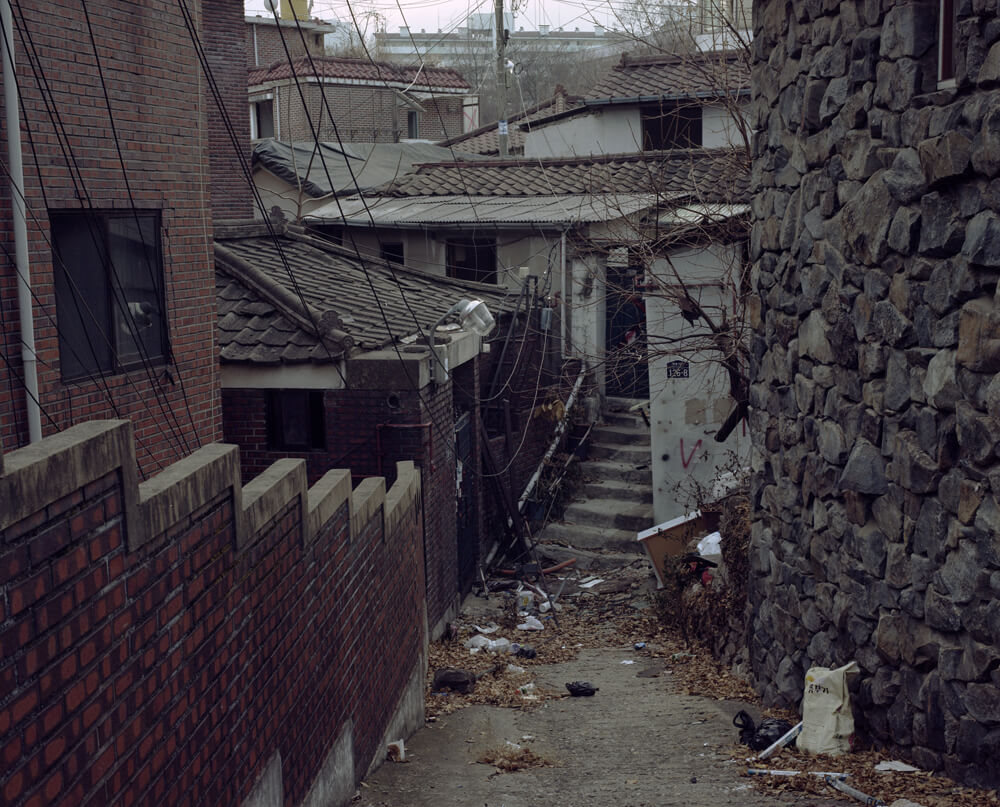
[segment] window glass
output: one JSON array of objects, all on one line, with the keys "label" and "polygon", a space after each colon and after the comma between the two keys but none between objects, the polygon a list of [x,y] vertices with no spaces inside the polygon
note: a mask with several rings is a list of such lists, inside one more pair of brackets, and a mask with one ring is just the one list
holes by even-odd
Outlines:
[{"label": "window glass", "polygon": [[97,373],[116,372],[151,362],[161,362],[167,355],[167,329],[163,301],[163,276],[160,249],[160,217],[158,211],[81,210],[53,211],[50,215],[61,373],[66,380]]},{"label": "window glass", "polygon": [[269,396],[268,417],[269,448],[281,450],[300,450],[321,449],[325,447],[325,435],[323,393],[319,390],[272,390]]}]

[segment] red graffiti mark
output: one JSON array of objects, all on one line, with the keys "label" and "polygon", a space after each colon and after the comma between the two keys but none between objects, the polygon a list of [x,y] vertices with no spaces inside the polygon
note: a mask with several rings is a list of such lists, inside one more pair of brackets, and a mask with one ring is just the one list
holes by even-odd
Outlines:
[{"label": "red graffiti mark", "polygon": [[684,439],[680,437],[680,449],[682,462],[684,469],[687,469],[693,460],[695,453],[702,444],[702,440],[698,439],[690,453],[685,458],[684,443]]}]

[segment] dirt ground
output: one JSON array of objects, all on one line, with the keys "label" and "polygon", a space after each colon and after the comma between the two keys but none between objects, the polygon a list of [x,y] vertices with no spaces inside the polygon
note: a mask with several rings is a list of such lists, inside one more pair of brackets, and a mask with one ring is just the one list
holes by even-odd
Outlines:
[{"label": "dirt ground", "polygon": [[[703,651],[662,630],[649,564],[637,560],[610,571],[567,575],[558,628],[550,614],[540,614],[544,631],[520,631],[513,592],[467,598],[454,638],[431,646],[426,726],[406,742],[406,763],[385,762],[362,786],[354,803],[372,807],[605,807],[671,807],[829,807],[859,804],[816,780],[746,776],[748,749],[739,746],[732,717],[743,708],[757,721],[762,715],[748,686],[717,666]],[[888,803],[905,796],[926,807],[998,804],[994,794],[963,791],[922,771],[919,788],[909,788],[910,774],[888,774],[896,780],[871,779],[872,758],[855,755],[818,761],[785,751],[763,767],[844,770],[853,763],[857,782],[869,788],[885,782],[880,794]],[[490,638],[502,637],[536,648],[537,659],[470,652],[462,643],[478,633],[476,627],[496,626]],[[435,669],[458,666],[480,676],[471,695],[431,692],[430,679]],[[568,697],[566,682],[587,681],[599,688],[593,697]],[[604,581],[587,587],[587,575],[599,575]]]}]

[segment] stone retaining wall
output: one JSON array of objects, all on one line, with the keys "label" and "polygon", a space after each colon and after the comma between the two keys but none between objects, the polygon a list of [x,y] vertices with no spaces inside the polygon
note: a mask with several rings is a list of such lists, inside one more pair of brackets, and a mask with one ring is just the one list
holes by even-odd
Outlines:
[{"label": "stone retaining wall", "polygon": [[925,765],[975,783],[1000,783],[1000,464],[1000,311],[995,300],[1000,264],[1000,66],[1000,30],[996,0],[957,1],[956,86],[938,84],[938,3],[864,0],[757,0],[754,10],[754,201],[750,256],[754,262],[752,415],[754,523],[751,550],[751,666],[766,701],[797,704],[807,667],[857,661],[863,671],[854,701],[860,731]]}]

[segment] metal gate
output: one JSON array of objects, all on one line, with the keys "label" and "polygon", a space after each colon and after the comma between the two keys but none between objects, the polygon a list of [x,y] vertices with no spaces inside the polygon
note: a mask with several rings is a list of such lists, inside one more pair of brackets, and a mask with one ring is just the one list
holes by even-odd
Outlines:
[{"label": "metal gate", "polygon": [[463,595],[470,590],[475,580],[478,549],[478,516],[476,490],[476,470],[473,466],[473,438],[474,434],[470,415],[467,411],[457,419],[455,425],[456,486],[458,584]]}]

